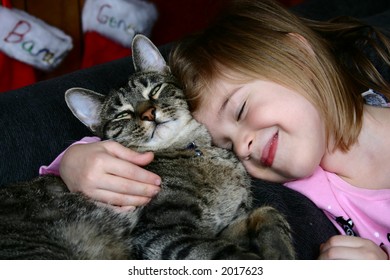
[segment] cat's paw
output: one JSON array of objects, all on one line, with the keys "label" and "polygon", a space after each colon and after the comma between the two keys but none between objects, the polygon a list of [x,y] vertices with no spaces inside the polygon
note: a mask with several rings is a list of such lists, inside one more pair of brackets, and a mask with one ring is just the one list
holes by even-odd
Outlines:
[{"label": "cat's paw", "polygon": [[262,207],[254,210],[248,217],[248,234],[252,241],[250,245],[254,251],[263,259],[295,259],[295,253],[289,224],[282,214],[274,208],[270,207]]}]

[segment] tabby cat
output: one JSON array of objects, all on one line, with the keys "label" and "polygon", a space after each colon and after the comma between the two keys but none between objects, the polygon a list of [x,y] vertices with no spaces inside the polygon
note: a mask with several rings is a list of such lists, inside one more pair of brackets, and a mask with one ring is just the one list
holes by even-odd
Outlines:
[{"label": "tabby cat", "polygon": [[66,101],[74,115],[97,135],[104,139],[112,139],[132,149],[140,151],[155,151],[155,160],[146,168],[162,176],[162,190],[147,206],[138,208],[131,212],[121,213],[103,204],[95,202],[78,193],[70,193],[60,178],[53,176],[43,176],[29,182],[6,187],[0,190],[0,259],[293,259],[294,255],[289,225],[280,213],[271,207],[262,207],[251,211],[250,180],[241,164],[231,152],[212,146],[210,137],[205,128],[191,117],[184,95],[157,48],[145,36],[137,35],[133,41],[133,59],[136,73],[130,77],[127,85],[105,96],[86,89],[78,88],[69,89],[65,95]]}]

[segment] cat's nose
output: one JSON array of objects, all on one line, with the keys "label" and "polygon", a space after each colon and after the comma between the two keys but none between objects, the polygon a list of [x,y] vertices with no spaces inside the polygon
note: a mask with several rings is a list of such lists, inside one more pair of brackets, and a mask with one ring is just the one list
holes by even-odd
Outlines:
[{"label": "cat's nose", "polygon": [[156,108],[154,107],[150,107],[148,108],[142,113],[141,114],[141,119],[145,121],[155,121]]}]

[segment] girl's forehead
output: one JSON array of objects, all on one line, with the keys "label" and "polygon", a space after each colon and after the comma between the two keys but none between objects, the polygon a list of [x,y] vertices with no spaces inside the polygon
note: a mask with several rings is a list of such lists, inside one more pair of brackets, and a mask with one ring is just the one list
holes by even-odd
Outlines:
[{"label": "girl's forehead", "polygon": [[214,131],[218,131],[218,127],[214,127],[214,124],[222,124],[226,119],[226,115],[233,105],[237,101],[235,97],[237,92],[239,92],[244,89],[246,84],[239,83],[236,81],[232,81],[224,79],[219,79],[221,80],[215,81],[214,85],[209,87],[206,92],[203,93],[201,101],[198,107],[194,113],[194,117],[200,122],[206,125],[210,130],[210,126],[212,126]]},{"label": "girl's forehead", "polygon": [[216,78],[210,86],[204,92],[200,108],[204,107],[212,110],[217,111],[222,107],[231,96],[234,91],[234,89],[240,87],[241,83],[233,80],[229,80],[225,78]]},{"label": "girl's forehead", "polygon": [[214,121],[218,119],[219,115],[218,113],[223,105],[226,101],[228,97],[228,93],[230,86],[229,84],[222,80],[218,81],[215,81],[214,84],[210,85],[206,88],[204,88],[200,96],[200,100],[199,105],[193,114],[195,118],[199,121],[203,123],[207,123],[210,119]]}]

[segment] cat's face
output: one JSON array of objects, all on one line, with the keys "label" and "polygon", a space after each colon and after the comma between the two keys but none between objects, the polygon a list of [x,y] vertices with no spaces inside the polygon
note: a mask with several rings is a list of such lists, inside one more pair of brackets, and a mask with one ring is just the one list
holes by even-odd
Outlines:
[{"label": "cat's face", "polygon": [[113,139],[127,146],[134,146],[138,148],[151,149],[165,147],[172,142],[178,131],[182,130],[190,118],[191,118],[182,91],[177,86],[173,77],[168,75],[157,73],[137,73],[130,78],[128,85],[118,90],[111,93],[104,103],[101,110],[101,123],[100,127],[102,135],[108,139]]},{"label": "cat's face", "polygon": [[66,92],[66,102],[74,114],[78,118],[94,132],[99,136],[106,139],[112,139],[126,146],[136,148],[140,150],[155,150],[167,147],[172,143],[179,134],[185,132],[187,123],[192,119],[182,91],[177,85],[176,80],[171,74],[163,58],[155,46],[145,37],[137,35],[133,43],[133,59],[136,72],[129,79],[128,84],[119,89],[111,91],[107,96],[82,88],[72,88]]}]

